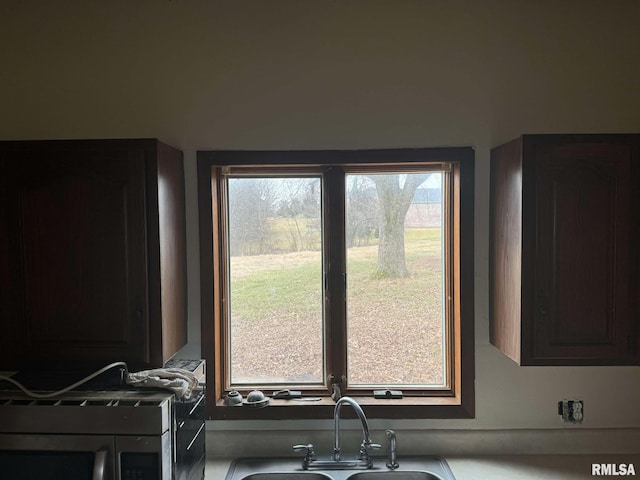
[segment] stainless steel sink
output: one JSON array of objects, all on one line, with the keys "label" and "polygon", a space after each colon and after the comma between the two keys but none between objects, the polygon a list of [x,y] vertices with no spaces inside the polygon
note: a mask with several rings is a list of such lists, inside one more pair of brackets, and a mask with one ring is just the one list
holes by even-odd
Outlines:
[{"label": "stainless steel sink", "polygon": [[360,472],[349,476],[347,480],[401,480],[443,480],[443,477],[430,472],[422,471],[397,471],[384,471],[376,472],[377,471]]},{"label": "stainless steel sink", "polygon": [[385,465],[386,457],[373,458],[373,468],[365,470],[342,469],[320,470],[302,470],[302,458],[240,458],[233,461],[224,480],[378,480],[456,480],[445,460],[439,457],[424,457],[402,457],[398,458],[399,468],[395,470],[389,470]]},{"label": "stainless steel sink", "polygon": [[270,472],[268,473],[255,473],[242,477],[242,480],[275,480],[279,479],[288,480],[332,480],[331,477],[321,473],[309,472]]}]

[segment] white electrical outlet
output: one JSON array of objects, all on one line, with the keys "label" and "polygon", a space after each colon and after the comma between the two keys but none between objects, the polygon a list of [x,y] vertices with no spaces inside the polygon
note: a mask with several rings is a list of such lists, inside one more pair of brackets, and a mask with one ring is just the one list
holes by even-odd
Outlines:
[{"label": "white electrical outlet", "polygon": [[558,414],[561,415],[564,422],[577,423],[582,423],[584,418],[584,402],[581,400],[563,400],[558,403]]}]

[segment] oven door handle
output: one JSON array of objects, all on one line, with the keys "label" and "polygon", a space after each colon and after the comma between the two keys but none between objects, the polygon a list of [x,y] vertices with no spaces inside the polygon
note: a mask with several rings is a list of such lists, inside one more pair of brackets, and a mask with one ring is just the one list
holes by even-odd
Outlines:
[{"label": "oven door handle", "polygon": [[108,451],[104,449],[101,449],[96,452],[95,457],[94,467],[93,469],[92,480],[104,480],[108,454]]}]

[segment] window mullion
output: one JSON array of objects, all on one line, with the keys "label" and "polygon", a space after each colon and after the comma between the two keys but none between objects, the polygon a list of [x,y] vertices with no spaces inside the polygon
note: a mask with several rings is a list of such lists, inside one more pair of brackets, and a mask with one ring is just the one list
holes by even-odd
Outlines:
[{"label": "window mullion", "polygon": [[346,320],[345,257],[345,190],[344,171],[337,166],[326,169],[324,177],[325,182],[324,197],[325,265],[326,278],[325,305],[327,368],[328,380],[341,378],[346,375],[346,355],[347,349]]}]

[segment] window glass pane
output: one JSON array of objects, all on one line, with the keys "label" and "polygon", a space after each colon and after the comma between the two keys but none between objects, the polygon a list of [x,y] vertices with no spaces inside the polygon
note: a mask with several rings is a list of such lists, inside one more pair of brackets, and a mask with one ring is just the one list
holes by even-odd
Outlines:
[{"label": "window glass pane", "polygon": [[266,384],[324,384],[322,248],[321,219],[321,182],[319,177],[230,177],[228,181],[228,275],[229,361],[231,386]]},{"label": "window glass pane", "polygon": [[446,380],[444,309],[443,174],[439,172],[367,174],[347,175],[346,180],[347,304],[347,364],[349,385],[396,386],[443,386]]}]

